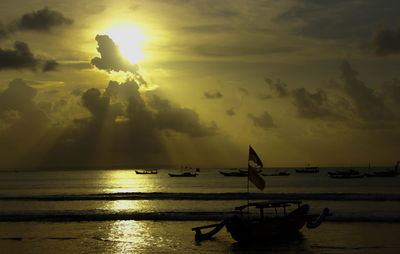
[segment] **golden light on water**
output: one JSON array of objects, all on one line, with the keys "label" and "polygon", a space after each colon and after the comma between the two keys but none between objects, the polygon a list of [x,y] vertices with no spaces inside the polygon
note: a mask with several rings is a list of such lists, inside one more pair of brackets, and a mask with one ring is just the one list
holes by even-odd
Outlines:
[{"label": "golden light on water", "polygon": [[143,50],[144,44],[148,39],[139,28],[129,24],[124,24],[126,25],[121,25],[115,26],[105,31],[105,34],[110,36],[113,41],[118,45],[123,56],[129,60],[132,64],[140,61],[146,56]]}]

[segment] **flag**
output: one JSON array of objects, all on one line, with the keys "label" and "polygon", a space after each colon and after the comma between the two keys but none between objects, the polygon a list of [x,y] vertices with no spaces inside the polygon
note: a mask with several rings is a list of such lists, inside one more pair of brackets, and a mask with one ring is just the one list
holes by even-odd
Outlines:
[{"label": "flag", "polygon": [[248,180],[250,180],[255,186],[261,190],[265,189],[265,182],[263,178],[257,173],[256,168],[260,168],[264,167],[260,159],[256,153],[252,148],[253,147],[249,146],[249,151],[248,170]]}]

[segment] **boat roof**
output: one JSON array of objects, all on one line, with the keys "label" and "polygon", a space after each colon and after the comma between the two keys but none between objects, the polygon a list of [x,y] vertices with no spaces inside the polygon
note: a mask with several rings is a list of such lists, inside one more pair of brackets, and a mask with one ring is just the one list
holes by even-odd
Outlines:
[{"label": "boat roof", "polygon": [[243,206],[235,207],[235,210],[239,210],[240,211],[248,207],[264,208],[268,208],[285,207],[289,206],[292,204],[296,204],[298,205],[302,203],[302,201],[296,200],[272,200],[274,201],[255,202],[244,205]]}]

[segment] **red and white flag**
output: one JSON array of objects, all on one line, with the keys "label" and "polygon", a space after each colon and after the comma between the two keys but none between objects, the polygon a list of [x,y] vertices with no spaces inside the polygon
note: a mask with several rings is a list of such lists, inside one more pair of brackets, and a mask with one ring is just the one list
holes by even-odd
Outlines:
[{"label": "red and white flag", "polygon": [[249,151],[248,170],[248,180],[250,180],[255,186],[261,190],[265,189],[265,182],[263,178],[257,173],[256,168],[260,168],[264,167],[260,159],[256,153],[252,148],[253,147],[249,146]]}]

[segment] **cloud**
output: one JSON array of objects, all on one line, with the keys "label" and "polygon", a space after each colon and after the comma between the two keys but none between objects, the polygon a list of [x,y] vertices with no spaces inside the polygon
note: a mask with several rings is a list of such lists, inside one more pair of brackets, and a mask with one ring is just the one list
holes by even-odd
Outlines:
[{"label": "cloud", "polygon": [[25,14],[17,21],[17,25],[18,29],[23,30],[47,31],[51,30],[51,28],[59,26],[69,25],[73,24],[73,20],[69,18],[64,17],[62,13],[48,9],[48,6],[40,10]]},{"label": "cloud", "polygon": [[293,103],[296,107],[298,111],[299,116],[303,118],[314,119],[320,119],[329,118],[333,119],[337,117],[335,115],[332,111],[328,102],[327,96],[324,91],[320,90],[314,93],[309,92],[304,88],[300,88],[292,91],[291,95],[293,99]]},{"label": "cloud", "polygon": [[178,105],[173,105],[169,100],[163,99],[155,95],[150,99],[149,105],[157,111],[154,115],[155,122],[155,126],[159,129],[173,130],[177,132],[185,133],[192,137],[211,136],[217,134],[217,128],[216,123],[212,122],[208,125],[202,124],[198,115],[195,111],[190,109],[181,107]]},{"label": "cloud", "polygon": [[369,28],[375,25],[377,20],[387,23],[393,23],[398,17],[397,9],[400,8],[400,3],[397,1],[381,1],[377,0],[367,1],[347,0],[333,1],[313,1],[303,0],[294,2],[288,9],[274,20],[285,23],[293,26],[293,32],[300,35],[312,38],[331,40],[334,39],[347,39],[355,36],[366,39],[369,34]]},{"label": "cloud", "polygon": [[8,29],[6,28],[0,23],[0,40],[1,40],[8,37],[9,33]]},{"label": "cloud", "polygon": [[257,117],[250,113],[248,114],[248,118],[249,118],[253,121],[254,125],[261,128],[266,129],[276,128],[277,127],[273,121],[272,117],[266,110],[261,116]]},{"label": "cloud", "polygon": [[221,94],[218,90],[214,89],[215,90],[211,90],[204,92],[204,96],[208,99],[218,99],[223,97],[222,92]]},{"label": "cloud", "polygon": [[[36,58],[30,50],[28,45],[26,43],[18,41],[14,43],[14,49],[0,49],[0,70],[15,69],[29,69],[35,71],[42,64],[44,60]],[[43,71],[49,71],[54,70],[57,65],[57,62],[53,60],[49,60],[43,64]]]},{"label": "cloud", "polygon": [[226,110],[226,114],[230,116],[234,116],[236,114],[234,108],[229,108],[231,109]]},{"label": "cloud", "polygon": [[287,85],[281,82],[273,83],[271,79],[266,81],[277,96],[279,98],[287,100],[296,108],[299,117],[311,120],[320,120],[341,122],[352,128],[377,129],[387,128],[399,124],[400,118],[400,83],[396,78],[389,82],[385,82],[380,89],[373,89],[365,85],[363,81],[359,79],[357,71],[353,69],[348,61],[343,61],[340,66],[340,81],[332,81],[331,90],[318,89],[314,92],[304,88],[289,89]]},{"label": "cloud", "polygon": [[33,99],[36,95],[36,89],[33,88],[27,85],[26,82],[21,79],[17,79],[12,81],[8,84],[8,88],[0,93],[0,113],[9,110],[16,110],[22,112],[28,111],[32,107],[33,103]]},{"label": "cloud", "polygon": [[[278,96],[278,98],[291,100],[290,101],[296,108],[299,117],[309,119],[325,119],[336,120],[342,118],[336,113],[336,109],[328,99],[328,95],[325,91],[320,89],[315,92],[310,92],[305,88],[289,89],[287,84],[282,81],[278,79],[275,83],[270,79],[266,78],[265,81],[268,85],[271,90]],[[272,97],[267,95],[262,99],[269,99]]]},{"label": "cloud", "polygon": [[57,11],[50,10],[46,7],[40,10],[25,14],[15,21],[14,21],[7,25],[0,24],[0,40],[8,37],[12,34],[18,31],[25,31],[27,30],[39,32],[49,32],[53,28],[61,26],[65,26],[73,24],[73,20],[69,18],[64,17],[63,14]]},{"label": "cloud", "polygon": [[101,96],[101,92],[96,88],[92,88],[83,93],[82,97],[83,105],[84,106],[90,111],[95,118],[104,118],[108,110],[109,104],[109,97],[107,97]]},{"label": "cloud", "polygon": [[114,71],[122,71],[136,73],[138,70],[138,66],[129,62],[129,60],[123,57],[118,47],[111,38],[107,35],[97,35],[95,39],[97,40],[98,45],[97,49],[101,56],[102,57],[96,57],[91,60],[91,63],[99,69],[109,71],[107,72]]},{"label": "cloud", "polygon": [[280,98],[288,97],[290,94],[287,88],[287,84],[279,80],[275,83],[270,79],[265,79],[265,81],[269,86],[272,90],[276,92]]},{"label": "cloud", "polygon": [[4,49],[4,50],[0,48],[0,70],[11,69],[20,69],[27,68],[32,70],[36,70],[39,60],[34,57],[27,44],[23,42],[15,42],[14,46],[14,50],[8,49],[10,50]]},{"label": "cloud", "polygon": [[354,107],[355,112],[364,120],[373,122],[383,120],[388,120],[393,118],[391,111],[387,107],[384,102],[384,98],[372,89],[366,86],[363,81],[359,80],[357,71],[355,71],[347,61],[343,61],[340,67],[341,77],[343,84],[342,88],[345,93],[349,96]]},{"label": "cloud", "polygon": [[52,71],[56,70],[59,65],[59,63],[54,60],[47,60],[44,64],[42,68],[42,71],[45,72]]},{"label": "cloud", "polygon": [[400,53],[400,26],[393,30],[386,28],[385,28],[381,26],[376,30],[370,43],[374,53],[380,56],[384,56],[398,54]]}]

